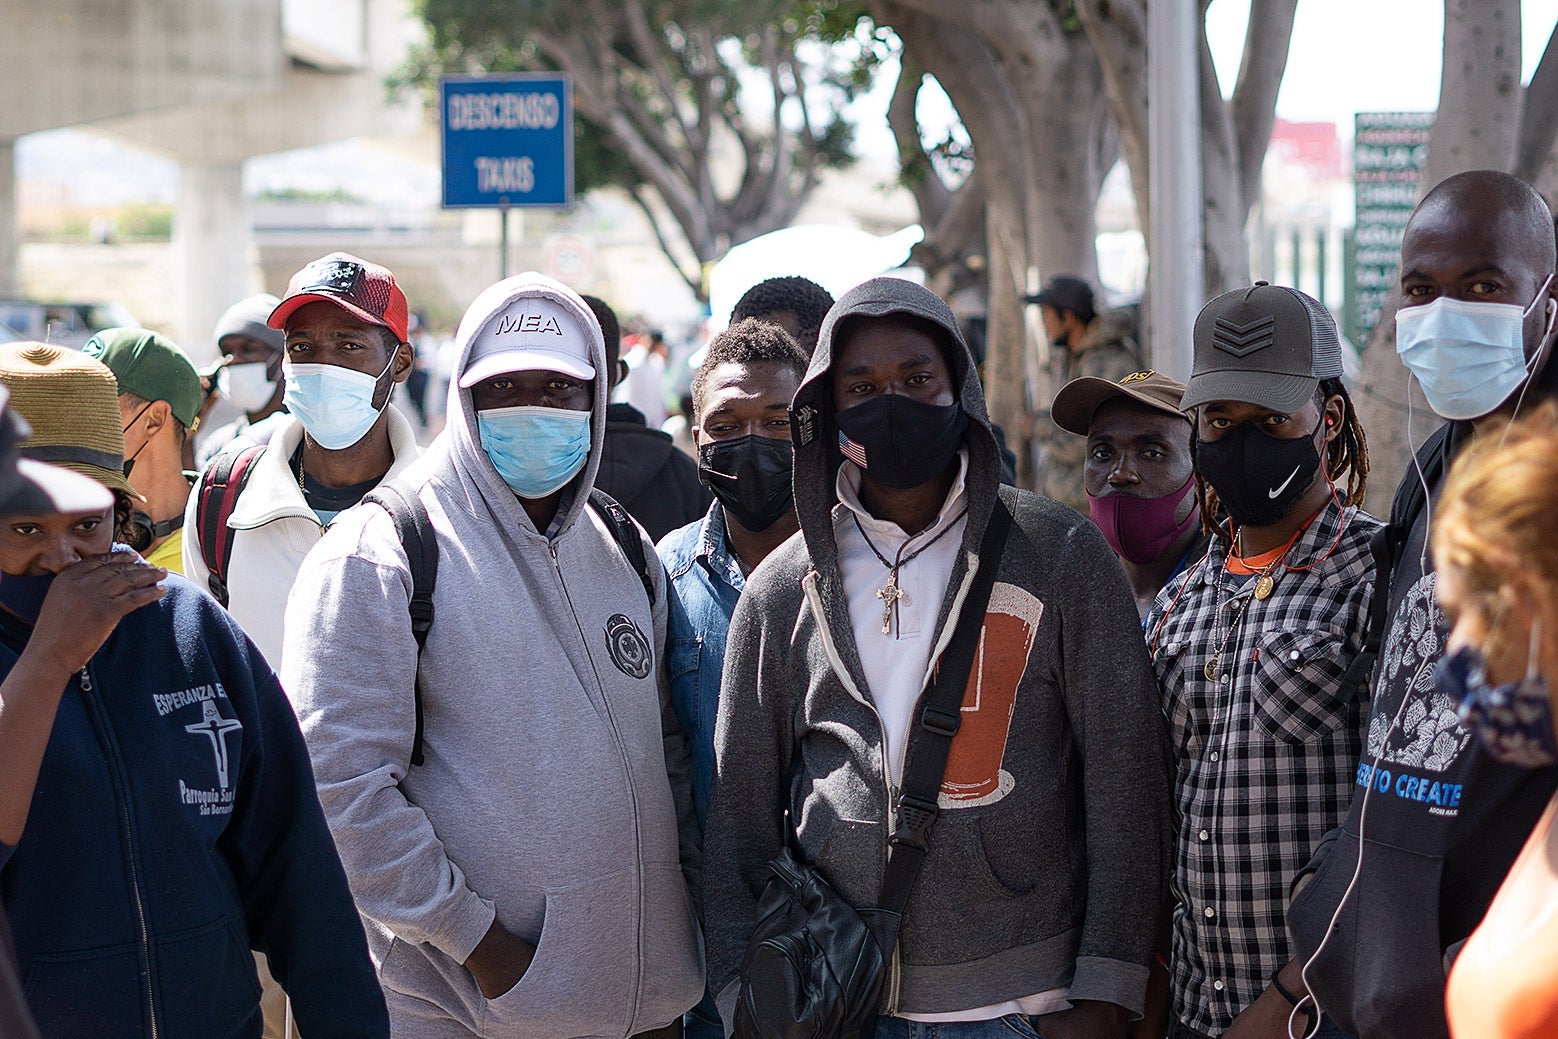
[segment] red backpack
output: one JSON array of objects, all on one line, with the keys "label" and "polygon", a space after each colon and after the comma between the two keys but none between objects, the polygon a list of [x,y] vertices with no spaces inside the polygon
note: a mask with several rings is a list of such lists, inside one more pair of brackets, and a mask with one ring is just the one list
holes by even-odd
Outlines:
[{"label": "red backpack", "polygon": [[228,521],[252,471],[254,464],[265,449],[264,444],[252,446],[239,452],[221,454],[209,467],[200,485],[195,519],[196,533],[201,554],[209,571],[208,587],[210,592],[225,608],[229,601],[227,579],[233,548],[233,533],[228,526]]}]

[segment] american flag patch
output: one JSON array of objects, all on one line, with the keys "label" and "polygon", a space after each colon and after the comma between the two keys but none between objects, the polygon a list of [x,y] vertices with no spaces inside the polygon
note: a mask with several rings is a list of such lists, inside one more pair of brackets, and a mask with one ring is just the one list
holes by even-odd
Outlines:
[{"label": "american flag patch", "polygon": [[839,448],[844,456],[862,468],[869,468],[863,446],[853,441],[840,430],[839,435]]}]

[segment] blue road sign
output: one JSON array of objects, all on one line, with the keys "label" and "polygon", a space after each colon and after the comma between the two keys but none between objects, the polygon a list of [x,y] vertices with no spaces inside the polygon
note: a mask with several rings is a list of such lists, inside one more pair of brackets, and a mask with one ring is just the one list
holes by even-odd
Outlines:
[{"label": "blue road sign", "polygon": [[561,74],[513,74],[487,77],[450,77],[440,82],[443,165],[443,205],[447,208],[474,207],[563,207],[573,202],[573,127],[570,81]]}]

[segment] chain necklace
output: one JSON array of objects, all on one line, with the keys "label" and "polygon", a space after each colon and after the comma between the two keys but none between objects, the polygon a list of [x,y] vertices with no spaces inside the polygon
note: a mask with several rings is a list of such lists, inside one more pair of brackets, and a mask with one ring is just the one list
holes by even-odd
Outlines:
[{"label": "chain necklace", "polygon": [[891,563],[874,545],[864,530],[856,513],[850,509],[850,514],[862,538],[876,557],[889,571],[887,583],[874,594],[884,602],[882,635],[891,634],[893,617],[897,612],[899,600],[906,598],[898,583],[898,574],[900,569],[938,541],[947,533],[955,527],[957,523],[968,511],[965,507],[948,525],[906,557],[902,555],[903,547],[907,547],[908,539],[900,549]]},{"label": "chain necklace", "polygon": [[[1224,611],[1224,585],[1222,572],[1212,575],[1216,584],[1214,614],[1213,612],[1214,638],[1219,648],[1209,657],[1203,669],[1203,673],[1208,681],[1217,683],[1220,673],[1220,663],[1239,624],[1238,620],[1230,620],[1226,629],[1219,634],[1217,630],[1221,623]],[[1242,612],[1236,599],[1226,605],[1229,610],[1238,612],[1239,620],[1242,620]],[[1230,547],[1223,569],[1226,573],[1227,560],[1232,558],[1233,545],[1230,541]]]},{"label": "chain necklace", "polygon": [[[1214,628],[1221,622],[1224,606],[1223,600],[1224,586],[1221,573],[1214,576],[1217,583],[1216,604],[1213,617],[1214,641],[1218,641],[1218,649],[1208,660],[1202,671],[1208,680],[1215,683],[1219,680],[1222,658],[1247,612],[1237,599],[1228,603],[1228,609],[1237,613],[1237,619],[1229,621],[1226,630],[1219,635]],[[1287,556],[1285,552],[1257,573],[1254,588],[1254,597],[1258,600],[1264,600],[1270,595],[1275,583],[1272,573]],[[1229,549],[1222,572],[1226,573],[1235,549],[1235,542],[1230,541]]]}]

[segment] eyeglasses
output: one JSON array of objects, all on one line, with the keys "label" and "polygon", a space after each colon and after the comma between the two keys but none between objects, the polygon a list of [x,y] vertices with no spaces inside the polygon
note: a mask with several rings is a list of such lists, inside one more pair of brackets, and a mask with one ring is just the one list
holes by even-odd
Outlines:
[{"label": "eyeglasses", "polygon": [[354,295],[358,282],[364,273],[364,265],[346,260],[320,260],[309,264],[300,273],[300,280],[308,279],[297,289],[298,293],[320,291],[349,296]]}]

